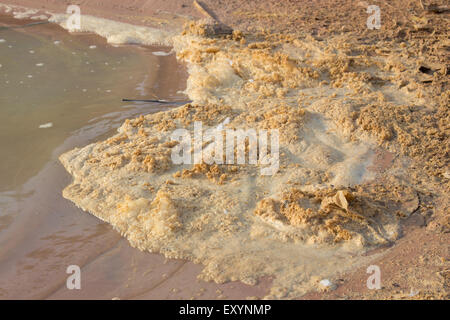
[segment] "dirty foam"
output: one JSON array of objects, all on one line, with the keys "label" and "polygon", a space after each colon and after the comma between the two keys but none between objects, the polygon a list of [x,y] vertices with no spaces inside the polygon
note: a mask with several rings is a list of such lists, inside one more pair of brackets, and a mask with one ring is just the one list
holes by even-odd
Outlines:
[{"label": "dirty foam", "polygon": [[[169,37],[165,34],[92,17],[85,17],[84,30],[94,31],[114,43],[171,43],[179,60],[187,64],[189,75],[186,93],[193,102],[175,109],[127,120],[113,137],[63,154],[59,159],[74,178],[62,194],[81,208],[109,223],[135,247],[152,252],[158,252],[170,258],[188,259],[205,266],[199,278],[220,282],[238,280],[253,285],[263,276],[273,277],[273,286],[266,298],[295,298],[318,286],[323,279],[335,279],[340,273],[370,261],[373,257],[362,256],[367,250],[394,242],[401,234],[399,219],[409,216],[419,206],[416,192],[393,175],[373,170],[374,162],[380,150],[389,149],[392,132],[369,119],[374,117],[372,107],[377,105],[394,106],[423,104],[426,98],[418,93],[412,84],[402,87],[399,68],[410,63],[406,58],[402,60],[393,53],[389,56],[371,56],[364,53],[369,47],[352,47],[348,39],[335,37],[321,42],[308,37],[301,39],[280,35],[245,36],[236,30],[232,36],[223,38],[208,37],[201,23],[188,24],[181,35]],[[260,175],[260,169],[265,166],[260,161],[255,165],[217,165],[213,164],[175,165],[171,159],[172,149],[178,146],[170,137],[175,129],[186,129],[193,134],[195,121],[202,121],[204,131],[221,125],[228,129],[279,130],[280,149],[279,170],[274,176]],[[64,24],[63,20],[54,17],[53,21]]]}]

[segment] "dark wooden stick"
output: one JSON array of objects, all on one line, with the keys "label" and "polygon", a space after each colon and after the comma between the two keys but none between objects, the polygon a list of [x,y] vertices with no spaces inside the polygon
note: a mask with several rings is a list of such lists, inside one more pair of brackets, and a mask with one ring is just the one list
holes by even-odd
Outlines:
[{"label": "dark wooden stick", "polygon": [[143,100],[135,99],[122,99],[123,102],[147,102],[165,104],[181,104],[183,105],[189,103],[193,102],[191,101],[169,101],[148,99]]}]

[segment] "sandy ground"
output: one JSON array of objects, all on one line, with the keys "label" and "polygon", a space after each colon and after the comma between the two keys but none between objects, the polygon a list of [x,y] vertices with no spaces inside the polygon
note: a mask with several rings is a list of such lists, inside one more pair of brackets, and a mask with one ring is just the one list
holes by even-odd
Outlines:
[{"label": "sandy ground", "polygon": [[[373,2],[382,9],[382,29],[371,31],[365,27],[367,3],[343,0],[310,2],[290,1],[282,2],[260,1],[204,1],[224,23],[248,33],[269,32],[280,32],[294,34],[310,34],[318,39],[342,33],[349,34],[354,37],[354,41],[369,43],[385,42],[388,49],[394,47],[408,40],[420,49],[426,61],[431,63],[448,63],[448,44],[439,47],[439,36],[445,35],[448,30],[448,13],[425,12],[420,1]],[[339,280],[337,289],[330,292],[312,293],[302,297],[313,299],[393,299],[423,299],[430,298],[441,299],[448,298],[449,278],[448,181],[440,177],[434,179],[435,186],[441,186],[448,199],[425,194],[422,198],[420,207],[405,223],[404,236],[391,247],[377,249],[386,251],[382,258],[371,262],[382,268],[382,290],[368,290],[365,284],[367,279],[366,266],[342,275]],[[190,16],[197,18],[201,16],[193,7],[190,1],[134,1],[129,5],[123,6],[121,1],[79,1],[84,13],[136,24],[166,26],[181,23]],[[191,284],[197,271],[194,265],[181,263],[173,267],[173,272],[166,273],[167,280],[155,285],[156,290],[134,297],[151,298],[180,297],[168,294],[169,289],[165,287],[173,281],[183,287],[186,282]],[[66,6],[66,1],[18,1],[3,2],[46,10],[63,12]],[[435,80],[427,89],[442,97],[442,92],[448,91],[448,70],[444,76]],[[434,156],[432,150],[424,154],[418,154],[416,158],[432,163],[438,157],[448,171],[448,153],[445,157]],[[240,298],[231,286],[219,288],[219,292],[228,287],[225,297]],[[269,283],[262,281],[260,291],[245,296],[263,295]],[[204,298],[213,298],[215,294],[206,294]],[[430,170],[427,163],[424,169],[427,174]]]}]

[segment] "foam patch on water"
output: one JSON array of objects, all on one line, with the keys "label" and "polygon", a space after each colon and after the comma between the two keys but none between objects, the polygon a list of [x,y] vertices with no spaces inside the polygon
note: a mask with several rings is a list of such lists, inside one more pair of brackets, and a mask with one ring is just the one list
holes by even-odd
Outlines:
[{"label": "foam patch on water", "polygon": [[[107,39],[107,42],[111,44],[131,44],[158,45],[171,46],[173,33],[168,31],[160,30],[153,28],[141,26],[137,26],[129,24],[91,16],[87,15],[81,15],[81,30],[73,30],[79,32],[93,32]],[[66,14],[55,14],[48,20],[58,24],[69,31],[73,31],[70,26],[66,25],[70,15]]]},{"label": "foam patch on water", "polygon": [[49,122],[50,123],[46,123],[39,126],[40,129],[44,129],[53,127],[53,123]]},{"label": "foam patch on water", "polygon": [[15,19],[22,19],[43,20],[47,20],[48,17],[44,15],[35,15],[40,11],[36,9],[32,9],[20,6],[1,4],[0,2],[0,9],[1,9],[6,13],[12,13]]},{"label": "foam patch on water", "polygon": [[9,5],[0,4],[0,8],[4,8],[3,9],[5,13],[10,13],[12,11],[12,7],[8,6]]},{"label": "foam patch on water", "polygon": [[[155,28],[133,25],[88,15],[81,15],[80,29],[74,30],[67,24],[70,14],[56,14],[49,12],[42,14],[39,10],[26,8],[19,6],[0,4],[0,8],[6,13],[12,12],[15,19],[21,19],[44,20],[55,23],[72,32],[92,32],[106,39],[108,43],[115,45],[126,44],[157,45],[172,46],[172,37],[177,34],[171,31],[161,30]],[[172,52],[168,53],[161,51],[153,53],[156,55],[163,56],[172,54]],[[46,14],[50,15],[50,19]]]},{"label": "foam patch on water", "polygon": [[172,54],[172,52],[154,51],[156,52],[152,52],[153,55],[158,56],[168,56]]},{"label": "foam patch on water", "polygon": [[31,16],[30,19],[33,20],[48,20],[48,16],[44,15],[39,15],[37,16]]},{"label": "foam patch on water", "polygon": [[19,19],[24,19],[29,18],[38,12],[38,10],[30,9],[29,10],[23,11],[15,11],[13,12],[14,18]]}]

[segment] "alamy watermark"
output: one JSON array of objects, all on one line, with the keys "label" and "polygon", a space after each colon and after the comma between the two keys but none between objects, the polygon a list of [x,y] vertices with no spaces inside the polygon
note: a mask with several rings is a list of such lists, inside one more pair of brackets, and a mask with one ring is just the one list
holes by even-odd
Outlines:
[{"label": "alamy watermark", "polygon": [[366,273],[371,274],[369,277],[366,282],[367,288],[371,290],[377,290],[381,289],[381,271],[379,266],[375,265],[371,265],[367,268]]},{"label": "alamy watermark", "polygon": [[369,5],[366,12],[371,15],[367,18],[366,24],[369,30],[377,29],[381,29],[381,12],[379,6],[375,5]]},{"label": "alamy watermark", "polygon": [[[174,164],[226,164],[230,165],[235,164],[242,165],[246,164],[248,154],[248,164],[261,166],[260,175],[273,175],[278,172],[279,166],[279,133],[277,129],[272,130],[238,129],[225,129],[225,125],[229,123],[229,118],[228,118],[217,127],[208,129],[203,132],[203,125],[201,121],[194,122],[194,131],[193,138],[189,130],[185,129],[177,129],[171,135],[171,140],[179,142],[172,150],[171,158]],[[270,137],[270,146],[269,143],[269,135]]]},{"label": "alamy watermark", "polygon": [[66,10],[66,13],[70,15],[67,20],[66,22],[66,26],[68,30],[72,32],[81,30],[81,8],[77,5],[69,5]]},{"label": "alamy watermark", "polygon": [[77,265],[71,265],[67,267],[66,272],[66,273],[71,275],[66,279],[66,285],[67,289],[72,290],[76,289],[79,290],[81,289],[81,270],[79,266]]}]

